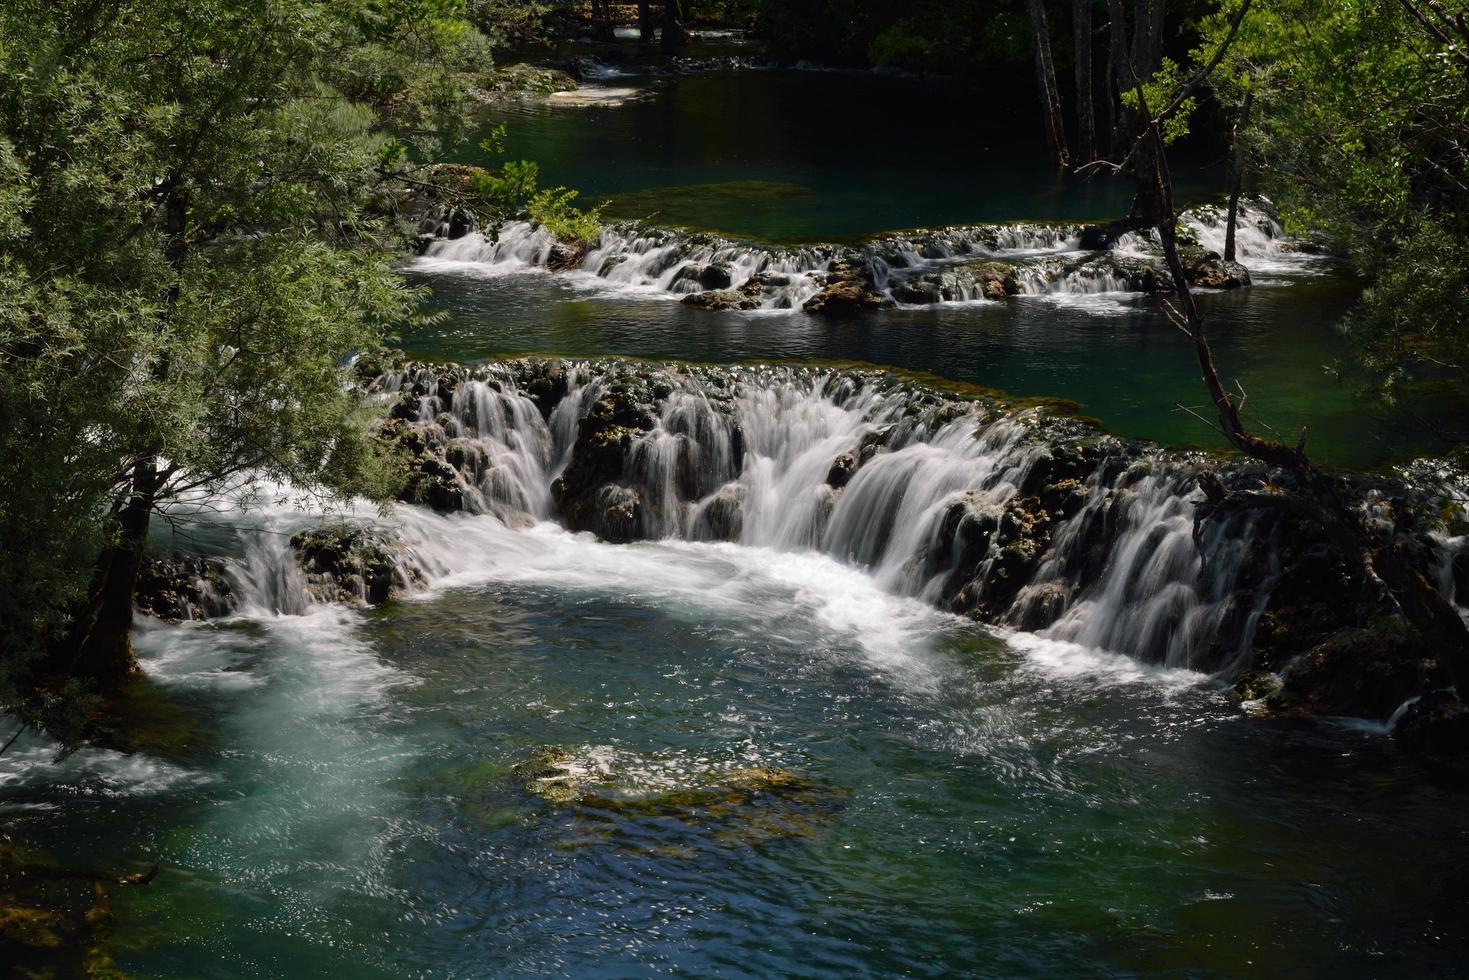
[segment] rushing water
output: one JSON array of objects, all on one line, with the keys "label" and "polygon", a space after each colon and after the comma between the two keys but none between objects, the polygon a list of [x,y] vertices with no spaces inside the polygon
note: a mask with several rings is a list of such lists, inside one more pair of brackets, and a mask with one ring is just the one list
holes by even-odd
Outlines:
[{"label": "rushing water", "polygon": [[[292,617],[257,608],[229,625],[147,628],[138,639],[147,671],[168,693],[207,720],[211,738],[176,759],[88,752],[52,768],[45,747],[22,741],[3,762],[8,827],[81,866],[127,866],[163,857],[166,871],[152,886],[116,891],[120,964],[148,975],[414,976],[720,974],[882,975],[962,971],[1014,975],[1179,972],[1193,975],[1446,973],[1459,958],[1466,830],[1462,797],[1376,736],[1330,723],[1253,720],[1198,674],[1144,669],[1129,659],[1038,639],[1012,643],[881,589],[872,578],[822,556],[731,545],[668,543],[611,546],[546,525],[513,532],[491,517],[438,518],[407,511],[399,518],[447,573],[430,593],[370,615],[323,607]],[[544,745],[563,746],[628,794],[696,785],[707,773],[754,765],[786,767],[829,790],[830,804],[784,814],[780,831],[753,815],[700,819],[555,806],[525,791],[508,770]],[[275,514],[275,530],[301,520]]]},{"label": "rushing water", "polygon": [[[972,488],[999,505],[1020,481],[1026,452],[997,421],[976,438],[972,419],[944,420],[905,432],[830,505],[812,503],[832,458],[896,419],[874,391],[836,397],[765,372],[718,417],[691,386],[663,400],[658,424],[630,450],[650,540],[615,546],[556,525],[551,488],[596,388],[589,368],[547,420],[505,385],[470,387],[424,410],[470,444],[478,513],[444,516],[402,505],[389,515],[429,586],[371,612],[313,604],[287,559],[287,535],[323,519],[279,504],[245,513],[215,501],[190,535],[156,544],[231,555],[244,606],[226,622],[138,626],[142,667],[171,707],[174,735],[135,755],[89,748],[63,761],[31,734],[0,756],[0,805],[9,835],[76,867],[129,870],[164,861],[152,885],[112,889],[118,964],[139,976],[732,976],[1455,975],[1468,945],[1469,802],[1459,781],[1423,767],[1370,724],[1254,716],[1189,657],[1219,607],[1209,585],[1233,559],[1226,534],[1194,541],[1185,493],[1162,477],[1130,482],[1106,568],[1042,634],[993,630],[938,610],[914,560],[932,545],[938,505]],[[465,360],[527,350],[716,360],[851,359],[925,370],[1027,394],[1072,396],[1120,432],[1202,442],[1171,404],[1198,400],[1186,350],[1149,299],[1070,292],[891,311],[838,324],[787,311],[706,314],[643,284],[446,259],[419,268],[451,318],[407,340],[418,350]],[[862,76],[767,73],[657,81],[654,96],[586,118],[528,114],[522,130],[552,153],[553,176],[609,193],[754,175],[819,188],[807,209],[781,205],[739,228],[740,203],[679,219],[767,239],[858,236],[895,226],[1021,217],[1086,218],[1116,210],[1038,191],[975,187],[962,159],[937,148],[890,197],[873,193],[898,170],[899,142],[808,126],[809,108],[848,98],[881,110],[875,116],[968,146],[980,128],[924,124],[935,109]],[[1264,285],[1205,299],[1221,360],[1242,375],[1259,414],[1289,424],[1305,418],[1322,455],[1367,464],[1403,448],[1321,376],[1353,288],[1309,263],[1262,265]],[[723,805],[635,805],[716,784],[754,766],[793,774],[806,789]],[[535,793],[515,767],[552,746],[597,790],[593,799],[560,804]],[[732,484],[744,502],[737,542],[704,541],[710,501]],[[719,99],[764,111],[709,117]]]}]

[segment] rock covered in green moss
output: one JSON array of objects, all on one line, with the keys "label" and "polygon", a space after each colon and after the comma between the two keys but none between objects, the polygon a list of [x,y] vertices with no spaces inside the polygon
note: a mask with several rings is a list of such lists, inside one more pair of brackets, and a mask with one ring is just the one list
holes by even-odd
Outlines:
[{"label": "rock covered in green moss", "polygon": [[194,621],[227,616],[236,609],[237,599],[225,559],[175,555],[146,561],[140,570],[134,597],[134,606],[138,611],[155,618],[171,622]]},{"label": "rock covered in green moss", "polygon": [[292,535],[290,546],[306,578],[307,588],[316,600],[354,605],[379,605],[397,593],[422,586],[426,580],[424,570],[408,555],[400,537],[383,529],[341,522],[328,524]]}]

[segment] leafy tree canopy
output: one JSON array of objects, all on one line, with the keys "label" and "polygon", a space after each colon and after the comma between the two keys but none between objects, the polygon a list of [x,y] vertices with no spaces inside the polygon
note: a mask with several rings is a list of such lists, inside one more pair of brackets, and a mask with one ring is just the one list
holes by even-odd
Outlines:
[{"label": "leafy tree canopy", "polygon": [[[1469,128],[1469,42],[1463,24],[1435,0],[1256,0],[1213,84],[1220,99],[1237,108],[1249,94],[1255,110],[1242,136],[1260,186],[1273,195],[1296,230],[1317,230],[1350,259],[1370,284],[1362,303],[1345,325],[1355,356],[1338,367],[1378,397],[1412,413],[1451,444],[1469,440]],[[1205,26],[1205,52],[1219,43],[1242,0],[1227,0]]]},{"label": "leafy tree canopy", "polygon": [[[85,655],[106,628],[108,582],[140,554],[148,514],[184,494],[277,483],[311,495],[385,497],[393,479],[367,410],[345,389],[343,365],[354,351],[375,347],[413,315],[420,296],[396,274],[399,207],[463,129],[464,73],[488,67],[488,45],[459,0],[10,0],[0,10],[0,230],[0,540],[0,704],[68,739],[80,731],[78,681],[130,665],[125,625],[106,668]],[[548,221],[577,219],[564,192],[538,192],[533,168],[516,180],[493,179],[475,202],[487,210],[533,209]]]}]

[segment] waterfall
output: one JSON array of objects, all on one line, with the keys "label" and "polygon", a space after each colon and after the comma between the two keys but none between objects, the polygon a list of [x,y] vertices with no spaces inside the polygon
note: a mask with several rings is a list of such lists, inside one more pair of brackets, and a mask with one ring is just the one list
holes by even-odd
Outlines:
[{"label": "waterfall", "polygon": [[[542,228],[526,221],[508,222],[494,238],[477,232],[431,242],[415,266],[424,271],[499,275],[556,269],[586,287],[678,299],[704,294],[725,294],[721,308],[774,311],[798,309],[821,290],[824,277],[840,262],[860,268],[877,292],[901,304],[965,303],[1001,299],[985,289],[986,279],[1004,273],[1016,286],[1003,292],[1045,296],[1156,291],[1161,263],[1153,233],[1124,234],[1114,251],[1082,251],[1079,225],[1022,223],[949,227],[879,236],[860,246],[820,245],[780,248],[699,233],[628,223],[607,224],[596,242],[579,255],[563,248]],[[1309,271],[1320,257],[1285,251],[1282,229],[1264,200],[1242,204],[1237,236],[1238,255],[1246,264],[1268,273]],[[1181,222],[1206,250],[1223,253],[1223,209],[1206,205],[1186,211]]]},{"label": "waterfall", "polygon": [[725,540],[778,551],[816,551],[865,570],[886,590],[1052,637],[1174,667],[1228,670],[1240,662],[1267,594],[1237,588],[1248,546],[1269,529],[1233,521],[1195,527],[1192,490],[1198,464],[1151,449],[1096,435],[1077,422],[971,402],[956,402],[884,375],[769,367],[712,368],[606,362],[515,361],[459,372],[450,385],[436,368],[420,367],[378,378],[373,390],[413,417],[424,441],[452,461],[466,510],[510,521],[555,517],[614,540]]}]

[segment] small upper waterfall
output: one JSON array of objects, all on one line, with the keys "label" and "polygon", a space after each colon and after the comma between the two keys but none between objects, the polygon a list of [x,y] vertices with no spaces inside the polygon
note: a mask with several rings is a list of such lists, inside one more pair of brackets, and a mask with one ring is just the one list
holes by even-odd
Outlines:
[{"label": "small upper waterfall", "polygon": [[[424,270],[462,270],[494,275],[555,268],[598,287],[685,299],[701,294],[725,294],[719,307],[752,310],[797,310],[819,292],[826,277],[837,267],[855,267],[885,299],[904,305],[975,302],[1015,295],[1156,292],[1163,281],[1154,238],[1145,232],[1123,235],[1115,250],[1084,250],[1079,225],[1024,223],[951,227],[879,236],[860,246],[820,245],[779,248],[699,233],[628,223],[608,224],[597,241],[579,254],[560,247],[548,232],[529,222],[507,223],[493,238],[477,232],[431,241],[417,265]],[[1243,204],[1237,232],[1237,254],[1249,265],[1268,272],[1306,269],[1317,258],[1287,251],[1282,229],[1263,200]],[[1184,213],[1182,224],[1206,253],[1223,253],[1224,222],[1221,208],[1207,205]]]}]

